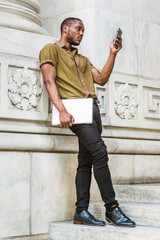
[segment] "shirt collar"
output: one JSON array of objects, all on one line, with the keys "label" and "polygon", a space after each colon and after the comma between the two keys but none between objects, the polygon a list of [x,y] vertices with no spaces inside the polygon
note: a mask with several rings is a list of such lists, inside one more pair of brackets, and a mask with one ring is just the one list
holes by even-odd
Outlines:
[{"label": "shirt collar", "polygon": [[[62,48],[66,49],[67,50],[68,50],[65,44],[62,43],[58,41],[56,41],[55,44]],[[73,47],[72,46],[71,50],[74,54],[77,53],[78,53],[78,49]]]}]

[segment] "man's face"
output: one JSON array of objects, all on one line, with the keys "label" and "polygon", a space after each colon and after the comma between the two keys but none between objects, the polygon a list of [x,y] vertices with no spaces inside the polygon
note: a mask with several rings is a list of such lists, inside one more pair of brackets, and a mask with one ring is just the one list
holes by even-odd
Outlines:
[{"label": "man's face", "polygon": [[84,33],[84,26],[82,22],[77,20],[77,21],[73,23],[69,26],[68,25],[67,40],[71,45],[79,45],[83,37]]}]

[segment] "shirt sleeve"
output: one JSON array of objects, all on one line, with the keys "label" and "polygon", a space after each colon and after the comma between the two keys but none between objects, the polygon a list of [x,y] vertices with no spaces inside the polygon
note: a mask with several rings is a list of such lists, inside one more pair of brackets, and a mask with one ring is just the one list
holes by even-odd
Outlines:
[{"label": "shirt sleeve", "polygon": [[40,64],[40,68],[43,64],[48,63],[52,65],[52,66],[57,67],[57,53],[56,48],[54,44],[46,44],[48,45],[44,46],[40,52],[39,56]]},{"label": "shirt sleeve", "polygon": [[87,60],[87,62],[91,68],[91,69],[95,67],[93,65],[88,58],[86,58]]}]

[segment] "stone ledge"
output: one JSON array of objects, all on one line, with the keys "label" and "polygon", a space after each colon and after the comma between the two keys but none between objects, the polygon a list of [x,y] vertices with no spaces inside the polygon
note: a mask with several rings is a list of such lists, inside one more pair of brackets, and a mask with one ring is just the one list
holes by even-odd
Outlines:
[{"label": "stone ledge", "polygon": [[[134,203],[120,202],[120,206],[126,215],[134,221],[136,222],[136,225],[155,227],[160,227],[159,217],[160,213],[160,204]],[[105,220],[105,212],[104,203],[101,201],[97,202],[92,202],[90,205],[89,210],[97,219],[101,219]]]},{"label": "stone ledge", "polygon": [[116,240],[131,240],[135,239],[144,240],[148,239],[153,240],[159,240],[160,236],[160,230],[159,228],[151,227],[144,227],[138,226],[134,228],[126,228],[122,227],[118,228],[113,226],[107,225],[104,227],[100,227],[81,225],[76,225],[71,222],[52,222],[54,223],[50,223],[49,228],[50,229],[49,234],[49,240],[76,240],[74,239],[83,240],[85,239],[90,240],[98,240],[96,239],[102,240],[106,239],[111,240],[115,239]]},{"label": "stone ledge", "polygon": [[[25,151],[53,152],[74,153],[78,153],[78,148],[77,139],[75,136],[55,135],[30,134],[7,133],[0,133],[0,150],[7,151]],[[131,154],[156,155],[160,154],[160,141],[140,140],[121,139],[111,138],[103,138],[104,141],[108,149],[108,153],[117,154]]]}]

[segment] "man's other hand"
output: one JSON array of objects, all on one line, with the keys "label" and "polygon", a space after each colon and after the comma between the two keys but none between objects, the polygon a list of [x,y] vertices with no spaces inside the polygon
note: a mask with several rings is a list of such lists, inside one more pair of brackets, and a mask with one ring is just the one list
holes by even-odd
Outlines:
[{"label": "man's other hand", "polygon": [[122,39],[119,35],[116,40],[116,44],[118,48],[115,48],[113,44],[115,39],[114,38],[110,45],[110,48],[111,52],[115,53],[115,54],[120,51],[120,50],[122,47]]},{"label": "man's other hand", "polygon": [[60,122],[60,126],[64,128],[68,128],[73,126],[74,122],[74,117],[66,111],[63,111],[59,113]]}]

